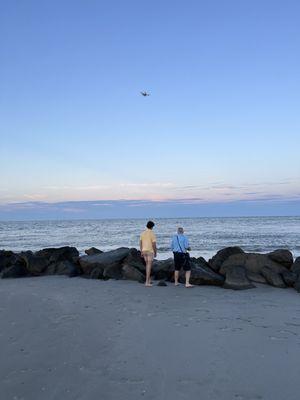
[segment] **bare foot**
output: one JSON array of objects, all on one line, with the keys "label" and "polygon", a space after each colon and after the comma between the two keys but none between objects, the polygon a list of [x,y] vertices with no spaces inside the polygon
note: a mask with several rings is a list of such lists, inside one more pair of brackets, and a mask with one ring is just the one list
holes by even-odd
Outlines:
[{"label": "bare foot", "polygon": [[185,285],[186,288],[190,288],[194,287],[194,285],[188,284]]},{"label": "bare foot", "polygon": [[180,286],[180,283],[178,281],[176,284],[175,282],[175,286]]},{"label": "bare foot", "polygon": [[148,287],[152,287],[153,286],[152,283],[145,283],[145,286]]}]

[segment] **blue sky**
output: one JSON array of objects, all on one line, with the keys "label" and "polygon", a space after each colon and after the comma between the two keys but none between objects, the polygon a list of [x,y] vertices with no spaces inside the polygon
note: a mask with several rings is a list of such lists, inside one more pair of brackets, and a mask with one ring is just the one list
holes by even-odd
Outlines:
[{"label": "blue sky", "polygon": [[[0,156],[0,218],[39,218],[41,205],[44,217],[104,217],[106,212],[91,211],[90,200],[114,205],[108,216],[160,216],[235,215],[272,214],[289,215],[300,214],[300,24],[300,3],[296,1],[128,1],[12,1],[0,2],[0,125],[1,133]],[[152,95],[145,99],[139,94],[140,90],[148,90]]]}]

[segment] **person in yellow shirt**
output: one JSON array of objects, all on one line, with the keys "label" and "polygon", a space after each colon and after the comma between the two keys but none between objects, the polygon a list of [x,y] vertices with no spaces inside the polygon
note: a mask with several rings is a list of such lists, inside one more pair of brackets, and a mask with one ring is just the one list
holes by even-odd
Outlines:
[{"label": "person in yellow shirt", "polygon": [[152,229],[155,225],[153,221],[148,221],[146,227],[147,228],[140,236],[140,248],[141,254],[145,261],[146,265],[146,279],[145,286],[150,287],[148,286],[152,286],[151,281],[151,272],[153,260],[157,255],[156,238],[156,237]]}]

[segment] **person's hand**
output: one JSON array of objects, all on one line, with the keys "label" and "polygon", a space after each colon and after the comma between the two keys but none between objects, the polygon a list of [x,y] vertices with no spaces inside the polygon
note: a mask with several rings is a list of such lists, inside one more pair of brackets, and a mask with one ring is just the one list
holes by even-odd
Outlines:
[{"label": "person's hand", "polygon": [[144,257],[144,253],[145,252],[141,251],[141,257]]}]

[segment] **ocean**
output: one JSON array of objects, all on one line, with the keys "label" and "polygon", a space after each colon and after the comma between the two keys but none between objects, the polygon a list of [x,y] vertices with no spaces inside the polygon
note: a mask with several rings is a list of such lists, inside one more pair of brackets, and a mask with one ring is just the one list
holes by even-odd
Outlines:
[{"label": "ocean", "polygon": [[[201,256],[208,259],[220,249],[227,246],[239,246],[248,252],[269,252],[278,248],[290,249],[295,257],[300,256],[300,217],[235,217],[233,218],[190,218],[156,219],[155,233],[157,237],[158,249],[158,258],[162,259],[171,256],[170,245],[171,238],[178,226],[182,226],[189,238],[192,249],[191,256]],[[82,253],[88,248],[94,246],[104,251],[123,246],[130,247],[139,247],[139,236],[147,221],[143,219],[111,219],[109,220],[76,220],[46,221],[0,222],[0,249],[19,251],[26,250],[36,250],[47,247],[74,246]]]}]

